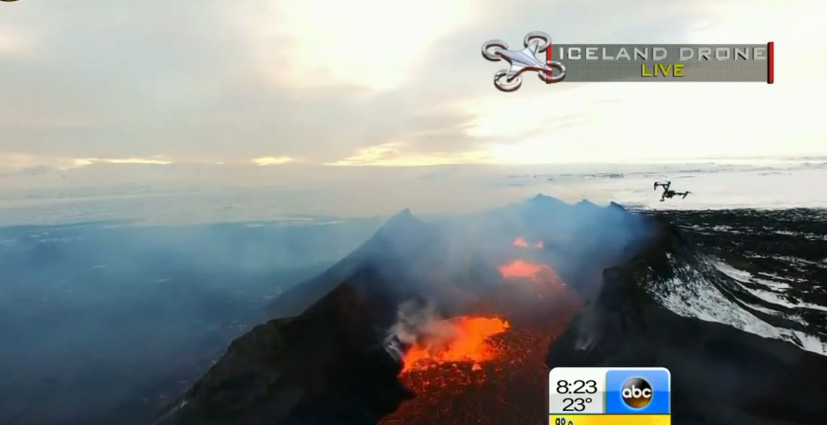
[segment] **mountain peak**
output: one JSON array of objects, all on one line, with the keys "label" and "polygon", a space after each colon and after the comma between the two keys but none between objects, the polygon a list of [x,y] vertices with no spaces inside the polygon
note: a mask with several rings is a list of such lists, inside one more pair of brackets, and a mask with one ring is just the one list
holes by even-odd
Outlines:
[{"label": "mountain peak", "polygon": [[533,205],[566,205],[566,203],[554,197],[541,194],[539,194],[528,200],[524,204]]},{"label": "mountain peak", "polygon": [[584,199],[583,199],[577,203],[576,206],[581,207],[593,207],[600,208],[599,206],[588,200]]},{"label": "mountain peak", "polygon": [[406,208],[390,218],[376,233],[373,239],[392,239],[405,240],[410,238],[419,233],[423,232],[423,228],[428,226],[418,218],[414,216],[409,208]]},{"label": "mountain peak", "polygon": [[417,225],[422,224],[422,221],[415,217],[410,209],[411,208],[406,208],[401,211],[395,215],[390,218],[382,227],[382,229],[390,228],[394,228],[405,227],[412,225]]},{"label": "mountain peak", "polygon": [[620,210],[625,212],[628,210],[621,205],[613,201],[612,200],[609,204],[609,207],[612,208]]},{"label": "mountain peak", "polygon": [[272,302],[271,310],[278,313],[280,317],[297,315],[304,311],[322,296],[329,293],[344,282],[361,272],[376,271],[369,268],[375,264],[372,260],[383,259],[379,263],[387,261],[388,256],[402,258],[404,252],[410,255],[419,251],[428,242],[423,240],[432,234],[428,232],[429,226],[414,216],[410,210],[406,208],[392,217],[374,233],[374,235],[355,250],[321,274],[301,284],[302,289],[284,294]]},{"label": "mountain peak", "polygon": [[391,220],[398,218],[403,219],[415,219],[415,217],[410,209],[411,208],[405,208],[394,216],[393,216]]}]

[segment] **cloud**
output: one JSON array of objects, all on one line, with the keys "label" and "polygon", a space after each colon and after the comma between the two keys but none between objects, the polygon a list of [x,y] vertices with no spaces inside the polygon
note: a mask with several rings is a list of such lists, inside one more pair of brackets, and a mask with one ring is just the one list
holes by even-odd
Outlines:
[{"label": "cloud", "polygon": [[[173,162],[197,161],[281,165],[287,158],[307,164],[394,165],[638,160],[649,157],[707,156],[742,152],[774,154],[794,147],[795,153],[823,153],[825,132],[814,109],[800,106],[814,89],[825,85],[815,77],[816,66],[804,65],[824,29],[818,18],[826,13],[824,2],[737,2],[589,1],[575,2],[435,0],[402,3],[371,0],[351,2],[264,0],[226,3],[189,0],[116,3],[99,0],[78,0],[67,3],[20,2],[0,15],[0,82],[0,139],[0,152],[19,154],[62,165],[90,158],[174,158]],[[529,77],[520,92],[505,94],[495,91],[491,82],[498,65],[482,60],[479,49],[483,41],[498,37],[516,45],[528,30],[547,30],[557,43],[598,42],[778,42],[778,82],[774,85],[723,85],[565,84],[549,87]]]},{"label": "cloud", "polygon": [[472,23],[477,17],[478,11],[473,0],[423,0],[416,2],[391,2],[380,0],[357,0],[346,2],[334,2],[327,0],[310,0],[299,2],[287,0],[273,0],[259,3],[255,10],[247,10],[238,17],[242,26],[246,29],[247,42],[261,66],[261,70],[275,81],[295,89],[355,85],[375,90],[390,90],[399,87],[410,76],[410,72],[442,37],[453,32],[458,27]]},{"label": "cloud", "polygon": [[174,160],[160,156],[156,156],[144,158],[79,158],[44,156],[36,156],[24,154],[8,153],[0,152],[0,172],[7,173],[23,172],[25,174],[31,174],[29,170],[35,170],[52,169],[64,171],[102,164],[115,165],[128,165],[132,164],[149,165],[169,165],[174,163]]},{"label": "cloud", "polygon": [[256,158],[251,161],[258,166],[264,166],[281,165],[289,163],[294,161],[294,159],[287,157],[275,157],[271,156],[267,157]]},{"label": "cloud", "polygon": [[341,166],[423,166],[465,164],[482,164],[492,162],[492,158],[484,152],[463,152],[459,153],[443,152],[405,152],[406,145],[399,143],[388,143],[381,145],[365,148],[353,155],[326,165]]},{"label": "cloud", "polygon": [[0,54],[8,55],[9,53],[13,52],[19,48],[19,41],[15,40],[14,36],[7,31],[3,31],[5,32],[0,33]]},{"label": "cloud", "polygon": [[159,156],[151,158],[83,158],[75,160],[75,166],[79,167],[97,164],[135,164],[158,165],[169,165],[173,163],[173,161],[165,159]]}]

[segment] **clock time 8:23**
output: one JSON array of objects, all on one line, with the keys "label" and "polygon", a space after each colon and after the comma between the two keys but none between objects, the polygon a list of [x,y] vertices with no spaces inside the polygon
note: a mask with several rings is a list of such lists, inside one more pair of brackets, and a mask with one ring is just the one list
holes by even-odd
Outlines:
[{"label": "clock time 8:23", "polygon": [[594,380],[576,380],[572,381],[562,380],[558,380],[556,390],[558,394],[569,394],[574,396],[563,399],[563,411],[578,412],[585,410],[587,404],[592,402],[592,398],[579,397],[580,395],[595,394],[597,391],[597,382]]}]

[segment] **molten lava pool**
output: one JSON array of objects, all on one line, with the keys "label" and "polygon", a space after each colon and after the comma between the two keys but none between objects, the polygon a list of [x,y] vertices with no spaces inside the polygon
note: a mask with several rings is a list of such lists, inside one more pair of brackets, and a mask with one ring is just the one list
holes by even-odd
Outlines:
[{"label": "molten lava pool", "polygon": [[[544,361],[551,344],[566,328],[573,315],[582,306],[580,298],[566,287],[549,266],[517,260],[498,268],[505,282],[501,295],[484,302],[486,313],[450,319],[441,337],[418,342],[406,352],[400,381],[417,395],[403,403],[398,410],[382,419],[381,425],[461,424],[490,425],[517,424],[538,425],[547,423],[547,368]],[[521,283],[544,296],[528,298],[535,304],[525,306],[525,298],[510,297]]]},{"label": "molten lava pool", "polygon": [[491,351],[484,351],[491,357],[479,357],[473,360],[418,362],[416,367],[409,367],[407,363],[400,377],[403,384],[415,393],[416,397],[403,403],[399,409],[381,421],[382,425],[410,425],[427,423],[499,425],[517,423],[538,425],[547,423],[547,378],[548,370],[545,364],[545,357],[551,343],[557,335],[565,329],[566,319],[562,318],[555,328],[538,329],[522,328],[510,328],[487,339]]},{"label": "molten lava pool", "polygon": [[424,370],[444,364],[455,363],[469,363],[474,368],[479,368],[481,363],[492,360],[499,355],[498,350],[491,344],[491,338],[506,331],[510,325],[504,320],[494,317],[460,317],[445,321],[443,335],[439,338],[433,338],[414,345],[405,353],[403,374],[414,370]]}]

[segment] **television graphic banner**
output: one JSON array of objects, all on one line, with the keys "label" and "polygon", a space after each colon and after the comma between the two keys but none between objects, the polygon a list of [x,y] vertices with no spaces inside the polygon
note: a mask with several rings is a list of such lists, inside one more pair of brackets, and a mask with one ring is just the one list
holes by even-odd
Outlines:
[{"label": "television graphic banner", "polygon": [[524,74],[534,73],[542,81],[549,84],[564,82],[755,82],[772,84],[774,80],[774,43],[748,44],[552,44],[550,37],[544,32],[535,31],[527,34],[519,48],[510,48],[507,42],[500,40],[490,40],[482,45],[482,54],[485,59],[494,62],[503,62],[507,67],[496,72],[494,79],[495,86],[502,91],[514,91],[520,87]]}]

